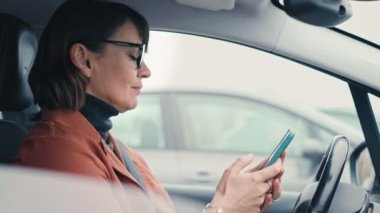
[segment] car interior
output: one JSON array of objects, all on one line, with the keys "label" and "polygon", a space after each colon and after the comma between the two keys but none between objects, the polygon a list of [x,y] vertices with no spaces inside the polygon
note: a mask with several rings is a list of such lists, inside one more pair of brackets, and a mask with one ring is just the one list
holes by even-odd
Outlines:
[{"label": "car interior", "polygon": [[[289,59],[315,68],[320,71],[349,82],[350,87],[370,155],[369,161],[373,163],[376,174],[380,174],[380,156],[376,154],[380,149],[380,136],[368,97],[368,93],[380,96],[380,52],[380,45],[345,35],[332,27],[348,20],[353,14],[348,1],[342,1],[295,0],[273,1],[265,0],[215,0],[211,1],[193,0],[118,0],[138,10],[147,17],[153,30],[201,35],[241,44]],[[28,75],[37,51],[38,37],[50,15],[64,0],[43,1],[3,0],[0,4],[0,134],[0,164],[9,165],[22,140],[38,118],[40,108],[33,102],[33,96],[27,81]],[[299,192],[284,191],[280,199],[274,202],[266,212],[380,212],[379,186],[369,191],[357,185],[355,177],[352,183],[342,183],[340,180],[348,158],[355,164],[359,154],[351,156],[349,141],[345,136],[335,136],[325,153],[313,182]],[[189,212],[200,211],[199,207],[210,201],[214,192],[214,188],[204,187],[192,187],[176,185],[167,185],[166,188],[172,197],[178,212]],[[144,147],[155,146],[148,137],[158,138],[156,131],[152,131],[151,134],[144,135]],[[155,126],[147,121],[143,126],[147,129],[151,129]],[[347,51],[347,47],[360,53],[360,55]],[[330,57],[323,57],[329,51]],[[2,207],[0,198],[0,212]],[[184,204],[183,200],[189,203]]]}]

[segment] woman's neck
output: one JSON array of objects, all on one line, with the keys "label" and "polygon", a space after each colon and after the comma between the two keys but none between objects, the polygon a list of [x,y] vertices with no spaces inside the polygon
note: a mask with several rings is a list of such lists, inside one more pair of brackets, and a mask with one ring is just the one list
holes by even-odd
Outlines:
[{"label": "woman's neck", "polygon": [[104,140],[108,143],[108,136],[107,132],[112,128],[112,123],[110,119],[110,117],[114,116],[118,114],[118,111],[112,106],[108,104],[94,96],[87,94],[85,102],[85,104],[80,110],[80,111],[86,118],[95,128],[99,133]]}]

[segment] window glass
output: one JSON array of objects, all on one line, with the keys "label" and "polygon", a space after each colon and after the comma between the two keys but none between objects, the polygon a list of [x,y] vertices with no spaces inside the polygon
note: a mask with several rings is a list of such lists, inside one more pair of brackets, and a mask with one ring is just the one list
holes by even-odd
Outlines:
[{"label": "window glass", "polygon": [[369,94],[369,96],[372,108],[374,113],[378,128],[380,128],[380,98],[371,94]]},{"label": "window glass", "polygon": [[[224,41],[199,36],[165,32],[152,32],[149,53],[145,59],[152,72],[152,77],[145,82],[144,87],[154,91],[164,88],[169,91],[174,90],[189,92],[194,91],[206,94],[212,92],[247,97],[257,96],[264,97],[270,102],[275,102],[282,108],[285,112],[272,111],[266,106],[254,105],[248,101],[232,100],[223,97],[198,99],[190,96],[184,97],[180,100],[180,108],[186,120],[177,122],[185,122],[189,129],[184,128],[184,139],[189,148],[212,149],[216,143],[220,143],[216,148],[220,150],[242,150],[243,146],[252,147],[252,143],[265,138],[266,142],[257,148],[260,152],[265,150],[279,140],[288,128],[297,128],[296,138],[301,141],[299,147],[294,145],[294,154],[300,154],[300,149],[306,141],[331,141],[333,135],[341,134],[350,138],[354,143],[362,141],[363,137],[361,129],[357,128],[358,120],[349,88],[346,82],[301,64],[249,47]],[[252,137],[249,144],[235,146],[228,142],[228,137],[244,137]],[[257,123],[245,126],[244,122],[252,122],[260,119],[262,123],[269,123],[264,132],[261,128],[265,128]],[[234,126],[227,125],[228,121],[212,122],[222,119],[234,119]],[[244,127],[240,136],[235,129],[239,124]],[[286,111],[293,112],[299,116],[290,116]],[[233,117],[225,118],[224,114],[233,114]],[[347,113],[342,120],[341,112]],[[196,120],[202,120],[201,124],[196,124]],[[189,138],[195,139],[193,143]],[[211,119],[206,121],[206,116]],[[203,130],[200,126],[205,126]],[[212,139],[218,141],[208,141]]]},{"label": "window glass", "polygon": [[340,121],[341,122],[346,124],[354,128],[359,132],[361,132],[361,127],[359,119],[355,108],[351,107],[329,107],[325,108],[321,108],[320,110],[324,113]]},{"label": "window glass", "polygon": [[113,125],[111,132],[113,136],[132,147],[139,148],[151,148],[160,149],[165,147],[164,133],[163,129],[162,118],[162,114],[159,95],[149,94],[144,94],[139,99],[139,106],[135,109],[128,111],[117,116],[111,118]]},{"label": "window glass", "polygon": [[[304,142],[312,140],[318,141],[324,148],[332,137],[334,133],[326,131],[307,121],[301,116],[293,114],[290,112],[261,102],[232,96],[196,94],[182,94],[178,96],[179,109],[181,110],[181,115],[189,149],[223,151],[231,151],[261,153],[267,153],[273,150],[288,128],[293,129],[297,134],[288,150],[289,155],[301,155]],[[328,140],[320,140],[327,138]]]},{"label": "window glass", "polygon": [[[297,133],[288,149],[289,157],[286,161],[286,166],[289,170],[284,181],[284,188],[301,189],[314,175],[327,146],[335,135],[346,135],[354,146],[364,140],[361,130],[354,126],[359,122],[349,88],[346,82],[314,69],[278,56],[246,46],[225,41],[193,35],[165,32],[152,32],[149,44],[149,52],[144,59],[152,74],[149,79],[143,79],[144,90],[156,93],[165,92],[161,99],[148,93],[142,93],[137,108],[114,118],[114,135],[134,147],[159,149],[159,152],[139,150],[154,170],[161,181],[169,183],[186,183],[191,184],[204,182],[205,178],[203,174],[218,177],[225,167],[238,155],[249,152],[255,154],[257,160],[267,157],[289,127]],[[157,159],[171,159],[164,155],[170,153],[178,157],[177,161],[178,167],[167,167],[167,163],[161,164]],[[178,182],[172,182],[162,176],[171,176],[180,175]],[[174,149],[166,150],[165,139],[170,142]],[[155,139],[147,143],[145,139],[146,135]],[[145,120],[154,125],[143,125]],[[341,112],[347,112],[348,115],[340,116]],[[326,54],[319,57],[330,57]],[[162,168],[168,169],[162,173]],[[162,122],[164,114],[165,122]],[[218,178],[214,178],[215,184]]]}]

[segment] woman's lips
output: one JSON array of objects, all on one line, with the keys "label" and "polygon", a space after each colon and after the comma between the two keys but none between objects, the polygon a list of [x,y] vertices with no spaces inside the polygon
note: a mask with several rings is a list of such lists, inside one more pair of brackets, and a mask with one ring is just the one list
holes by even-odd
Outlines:
[{"label": "woman's lips", "polygon": [[136,92],[138,94],[142,93],[141,92],[142,87],[133,87],[133,88]]}]

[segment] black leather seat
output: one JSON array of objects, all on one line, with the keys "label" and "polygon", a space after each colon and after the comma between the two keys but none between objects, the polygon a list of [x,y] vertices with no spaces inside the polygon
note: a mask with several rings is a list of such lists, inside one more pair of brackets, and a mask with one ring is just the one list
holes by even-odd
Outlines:
[{"label": "black leather seat", "polygon": [[37,51],[37,37],[35,33],[27,23],[12,15],[8,14],[0,14],[0,109],[2,116],[0,123],[0,163],[9,163],[13,157],[19,146],[22,139],[25,135],[30,124],[26,123],[35,113],[38,109],[34,104],[32,92],[27,81],[28,75]]}]

